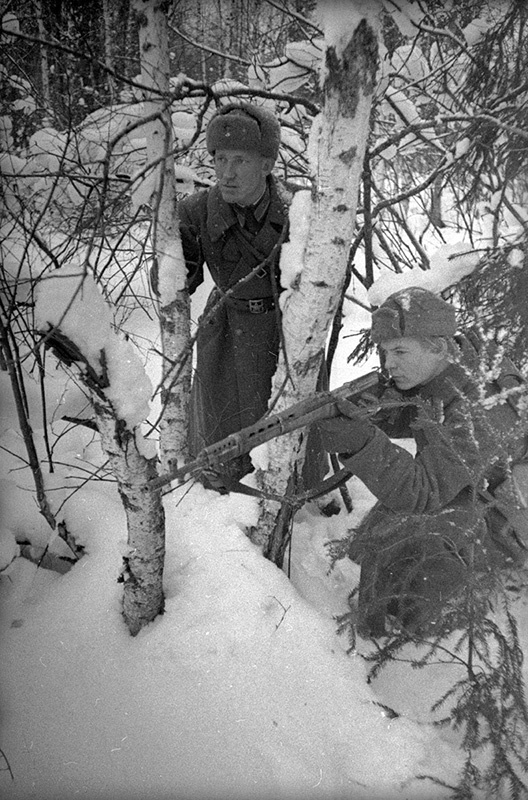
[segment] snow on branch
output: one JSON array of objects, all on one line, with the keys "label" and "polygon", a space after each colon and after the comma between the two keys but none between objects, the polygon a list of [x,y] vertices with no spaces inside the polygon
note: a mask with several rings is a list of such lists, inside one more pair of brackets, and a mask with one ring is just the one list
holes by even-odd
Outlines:
[{"label": "snow on branch", "polygon": [[444,245],[431,255],[430,270],[411,269],[401,273],[395,273],[387,269],[381,270],[379,276],[373,283],[368,292],[369,302],[374,306],[380,306],[387,297],[393,293],[405,288],[418,285],[435,293],[440,293],[449,287],[455,285],[464,277],[472,273],[477,267],[481,259],[482,253],[463,241]]},{"label": "snow on branch", "polygon": [[56,332],[65,340],[73,345],[71,360],[83,360],[97,375],[106,397],[112,405],[118,417],[132,430],[148,417],[150,408],[149,404],[152,394],[152,385],[141,361],[131,342],[118,334],[113,328],[111,309],[91,275],[79,265],[72,264],[47,275],[38,285],[36,295],[35,321],[38,329],[49,336]]}]

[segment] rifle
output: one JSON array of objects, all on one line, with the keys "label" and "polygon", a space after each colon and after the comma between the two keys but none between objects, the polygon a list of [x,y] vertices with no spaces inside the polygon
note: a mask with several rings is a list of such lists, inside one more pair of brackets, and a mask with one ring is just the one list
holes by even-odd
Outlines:
[{"label": "rifle", "polygon": [[340,412],[337,406],[337,400],[346,399],[352,402],[370,401],[378,399],[369,394],[380,384],[380,372],[373,371],[330,391],[323,391],[296,403],[281,412],[263,417],[257,422],[201,450],[195,459],[186,463],[170,472],[150,480],[148,485],[151,490],[159,489],[175,480],[181,480],[186,477],[198,477],[203,471],[250,452],[253,448],[274,438],[288,433],[317,421],[338,416]]}]

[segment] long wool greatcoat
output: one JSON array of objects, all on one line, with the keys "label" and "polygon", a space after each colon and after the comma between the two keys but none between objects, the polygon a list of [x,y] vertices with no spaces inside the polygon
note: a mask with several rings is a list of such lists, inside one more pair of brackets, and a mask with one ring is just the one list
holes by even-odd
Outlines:
[{"label": "long wool greatcoat", "polygon": [[[509,457],[520,458],[526,451],[526,439],[521,433],[516,413],[507,402],[486,407],[479,401],[477,388],[462,365],[452,363],[444,372],[414,392],[399,392],[394,388],[389,389],[390,399],[413,402],[377,417],[374,437],[356,454],[342,459],[345,466],[369,488],[379,501],[351,538],[350,557],[361,564],[359,595],[360,630],[369,635],[384,635],[386,613],[391,614],[407,627],[416,629],[442,617],[449,628],[444,605],[475,575],[474,569],[486,571],[492,563],[502,566],[523,563],[527,554],[526,546],[493,502],[493,494],[506,478],[505,468]],[[405,437],[413,437],[417,446],[415,456],[390,440]]]},{"label": "long wool greatcoat", "polygon": [[[257,421],[266,411],[271,392],[271,381],[277,365],[279,346],[279,317],[277,307],[258,313],[252,313],[246,308],[227,300],[220,305],[208,323],[199,326],[196,349],[197,357],[192,389],[190,446],[192,454],[234,432]],[[218,187],[214,186],[180,201],[179,208],[181,237],[188,271],[188,283],[191,294],[203,281],[205,263],[215,284],[204,310],[205,318],[224,293],[248,275],[261,260],[243,247],[235,234],[238,219],[231,206],[224,201]],[[251,241],[252,246],[265,256],[269,254],[280,238],[288,217],[288,198],[273,177],[269,177],[270,203],[261,228]],[[271,270],[278,274],[278,251],[271,265],[235,289],[234,297],[240,300],[266,300],[267,307],[275,297]]]}]

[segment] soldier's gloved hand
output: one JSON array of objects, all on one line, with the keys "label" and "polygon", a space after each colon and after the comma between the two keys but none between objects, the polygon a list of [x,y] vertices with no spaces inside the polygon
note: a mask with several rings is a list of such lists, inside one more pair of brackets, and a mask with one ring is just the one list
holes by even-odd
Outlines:
[{"label": "soldier's gloved hand", "polygon": [[228,485],[229,481],[228,477],[220,472],[216,471],[211,468],[202,470],[200,477],[201,482],[206,488],[215,490],[221,494],[225,494],[229,493]]},{"label": "soldier's gloved hand", "polygon": [[353,455],[361,450],[374,436],[375,428],[359,410],[356,405],[346,400],[337,400],[337,406],[341,416],[321,421],[317,425],[325,449],[329,452],[344,455]]}]

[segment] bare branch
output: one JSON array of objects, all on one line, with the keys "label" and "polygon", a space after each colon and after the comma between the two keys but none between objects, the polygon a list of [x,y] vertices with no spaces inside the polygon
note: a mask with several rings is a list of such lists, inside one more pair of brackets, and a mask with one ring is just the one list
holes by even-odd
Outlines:
[{"label": "bare branch", "polygon": [[229,60],[247,67],[251,65],[251,62],[247,60],[215,49],[206,45],[201,44],[190,38],[175,26],[169,23],[168,27],[182,39],[189,44],[199,50],[201,50],[220,57],[223,59]]}]

